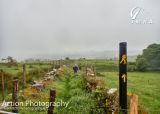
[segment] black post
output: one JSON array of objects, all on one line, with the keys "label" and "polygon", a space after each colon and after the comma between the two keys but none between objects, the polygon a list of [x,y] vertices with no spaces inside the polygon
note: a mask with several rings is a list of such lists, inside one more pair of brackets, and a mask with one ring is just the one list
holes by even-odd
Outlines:
[{"label": "black post", "polygon": [[127,43],[125,42],[123,42],[119,44],[119,52],[120,50],[119,55],[119,102],[120,114],[127,114]]}]

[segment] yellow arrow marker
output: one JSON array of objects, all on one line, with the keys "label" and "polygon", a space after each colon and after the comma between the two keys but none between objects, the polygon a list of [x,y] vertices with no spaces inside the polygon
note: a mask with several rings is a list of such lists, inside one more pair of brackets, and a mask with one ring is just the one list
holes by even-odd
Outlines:
[{"label": "yellow arrow marker", "polygon": [[127,92],[127,96],[131,97],[133,93],[129,92]]},{"label": "yellow arrow marker", "polygon": [[122,58],[120,62],[121,65],[122,63],[125,64],[127,63],[126,58],[127,58],[125,54],[124,55],[123,53]]},{"label": "yellow arrow marker", "polygon": [[126,75],[124,73],[121,78],[122,78],[124,83],[126,82]]}]

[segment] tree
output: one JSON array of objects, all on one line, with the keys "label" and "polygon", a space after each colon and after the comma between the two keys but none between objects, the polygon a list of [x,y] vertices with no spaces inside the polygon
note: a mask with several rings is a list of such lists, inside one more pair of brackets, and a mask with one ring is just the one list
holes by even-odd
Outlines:
[{"label": "tree", "polygon": [[1,61],[6,63],[6,59],[4,58],[2,58]]},{"label": "tree", "polygon": [[138,71],[142,71],[143,72],[147,70],[147,65],[148,67],[146,59],[141,55],[139,55],[136,60],[136,70]]},{"label": "tree", "polygon": [[9,56],[7,58],[8,63],[13,63],[14,61],[13,57]]},{"label": "tree", "polygon": [[70,60],[70,58],[68,57],[66,57],[65,60]]},{"label": "tree", "polygon": [[1,60],[6,61],[8,62],[6,63],[10,66],[13,65],[17,65],[17,61],[14,59],[12,58],[14,57],[8,56],[5,60],[4,58]]},{"label": "tree", "polygon": [[141,71],[145,71],[146,69],[155,70],[160,70],[160,44],[153,44],[149,45],[145,50],[144,48],[143,53],[142,55],[137,57],[136,64],[137,70]]},{"label": "tree", "polygon": [[146,60],[148,64],[151,69],[159,69],[160,67],[160,44],[153,44],[149,45],[146,49],[143,50],[143,54],[142,55]]}]

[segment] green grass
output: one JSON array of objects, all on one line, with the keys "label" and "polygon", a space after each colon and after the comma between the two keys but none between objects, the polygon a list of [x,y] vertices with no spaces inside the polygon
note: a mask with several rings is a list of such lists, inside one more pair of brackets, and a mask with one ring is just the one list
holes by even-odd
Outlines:
[{"label": "green grass", "polygon": [[93,105],[94,107],[94,99],[91,94],[86,92],[85,90],[85,86],[81,72],[79,75],[75,75],[70,71],[69,73],[65,73],[65,75],[57,79],[53,84],[57,91],[57,96],[56,100],[62,100],[66,102],[69,102],[69,107],[66,108],[62,107],[57,107],[55,110],[56,113],[57,111],[57,114],[86,114],[90,113],[90,110]]},{"label": "green grass", "polygon": [[[1,69],[5,72],[9,73],[14,76],[18,74],[20,71],[21,73],[23,69],[22,64],[18,64],[17,66],[12,65],[14,66],[9,66],[6,64],[0,64],[0,69]],[[32,70],[37,69],[50,68],[51,65],[43,65],[33,64],[31,65],[27,64],[26,67],[27,71],[26,69],[27,73],[31,71]]]},{"label": "green grass", "polygon": [[[56,78],[56,81],[50,81],[50,83],[44,88],[40,94],[43,94],[43,96],[40,96],[40,95],[35,98],[33,97],[32,99],[32,97],[28,100],[37,101],[49,101],[49,98],[46,99],[46,97],[49,97],[49,93],[50,89],[55,89],[56,91],[56,102],[58,102],[62,100],[64,102],[69,102],[69,103],[68,107],[55,107],[54,112],[57,114],[89,114],[91,110],[91,107],[93,107],[95,102],[93,97],[91,93],[86,92],[84,88],[85,88],[85,86],[82,75],[80,72],[78,75],[74,75],[71,70],[72,69],[67,69],[67,73],[66,71],[65,74]],[[47,111],[47,109],[42,111],[41,112],[39,109],[38,114],[45,114]],[[27,114],[29,113],[25,110],[20,110],[20,114]],[[37,114],[37,110],[33,111],[32,110],[32,114]],[[44,108],[46,107],[41,107]]]},{"label": "green grass", "polygon": [[[0,64],[0,69],[2,69],[5,73],[4,77],[5,89],[5,97],[12,92],[12,80],[14,76],[15,78],[15,76],[19,78],[19,89],[22,89],[23,88],[22,73],[23,68],[22,65],[23,67],[22,63],[18,63],[18,65],[13,65],[9,66],[8,64]],[[26,73],[27,71],[26,80],[28,85],[30,85],[30,83],[34,80],[42,79],[42,78],[46,72],[47,72],[50,67],[51,69],[51,65],[45,64],[40,64],[42,65],[36,64],[32,63],[34,64],[26,64]],[[0,94],[0,99],[2,99],[2,95]],[[1,76],[0,78],[0,85],[1,83]],[[0,88],[0,93],[1,93],[1,89]]]},{"label": "green grass", "polygon": [[[142,108],[143,107],[151,113],[149,114],[157,114],[159,112],[160,114],[160,108],[159,110],[160,104],[160,90],[159,86],[160,82],[160,72],[129,72],[128,75],[127,83],[128,85],[128,91],[137,94],[139,99],[139,104]],[[107,85],[109,88],[113,88],[114,87],[119,88],[119,84],[118,79],[119,81],[118,72],[108,72],[103,74],[105,74],[105,77],[101,77],[103,78],[107,81]]]},{"label": "green grass", "polygon": [[83,66],[95,67],[97,71],[101,72],[108,71],[117,71],[118,69],[117,65],[118,67],[118,61],[114,60],[100,59],[92,59],[90,60],[80,60],[79,62],[80,66],[81,64],[83,68]]},{"label": "green grass", "polygon": [[[65,76],[61,76],[54,81],[47,85],[45,89],[41,92],[42,96],[41,95],[36,98],[32,98],[32,99],[37,100],[43,100],[43,94],[44,94],[49,97],[49,92],[51,88],[56,88],[57,94],[56,101],[61,100],[65,101],[70,102],[69,107],[70,105],[70,109],[61,107],[59,108],[55,108],[55,112],[59,114],[71,114],[78,113],[75,111],[81,111],[82,109],[82,113],[88,114],[90,110],[90,108],[95,104],[94,99],[91,94],[86,92],[85,89],[82,77],[83,74],[81,72],[78,76],[74,76],[74,75],[71,69],[73,64],[76,63],[75,61],[70,61],[67,63],[69,63],[68,67],[64,75]],[[160,91],[159,87],[160,79],[160,72],[128,72],[128,91],[137,94],[139,98],[139,105],[150,112],[149,114],[159,114],[160,112]],[[95,66],[97,72],[104,75],[97,77],[104,80],[105,80],[107,88],[117,88],[119,89],[118,65],[118,61],[110,60],[96,60],[92,59],[94,60],[82,60],[78,61],[78,64],[82,65],[82,69],[84,69],[86,65],[91,66]],[[15,66],[9,67],[5,65],[0,64],[0,69],[2,69],[6,72],[12,74],[13,76],[17,74],[22,71],[22,64],[18,64],[18,66]],[[27,72],[29,73],[30,71],[38,69],[38,70],[42,71],[42,69],[51,67],[51,65],[43,64],[42,65],[38,64],[27,64]],[[27,75],[31,76],[31,78],[35,80],[39,77],[41,79],[46,72],[44,71],[37,74],[33,75],[32,73]],[[39,111],[38,114],[42,114],[46,113],[46,111]],[[25,111],[21,111],[21,113],[26,114],[28,114],[28,112],[24,110]],[[36,112],[32,112],[32,114],[37,114],[37,110]]]}]

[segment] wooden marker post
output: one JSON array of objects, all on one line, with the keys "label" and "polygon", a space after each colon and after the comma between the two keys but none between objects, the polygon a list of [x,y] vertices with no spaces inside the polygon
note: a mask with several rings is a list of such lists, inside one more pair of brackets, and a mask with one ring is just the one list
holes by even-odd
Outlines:
[{"label": "wooden marker post", "polygon": [[27,65],[23,64],[23,82],[25,88],[26,86],[26,66]]},{"label": "wooden marker post", "polygon": [[54,90],[50,90],[50,96],[49,101],[48,114],[54,114],[54,104],[56,96],[56,91]]},{"label": "wooden marker post", "polygon": [[138,96],[135,94],[133,94],[130,99],[130,114],[138,114]]},{"label": "wooden marker post", "polygon": [[1,78],[2,90],[2,100],[4,100],[4,73],[2,69],[0,73],[1,73]]},{"label": "wooden marker post", "polygon": [[120,50],[119,55],[119,102],[120,114],[127,114],[127,44],[126,42],[122,42],[121,44],[120,42],[119,52]]},{"label": "wooden marker post", "polygon": [[12,112],[17,113],[18,113],[18,105],[17,107],[18,101],[18,79],[15,77],[13,80],[13,87],[12,100],[13,105],[12,106]]}]

